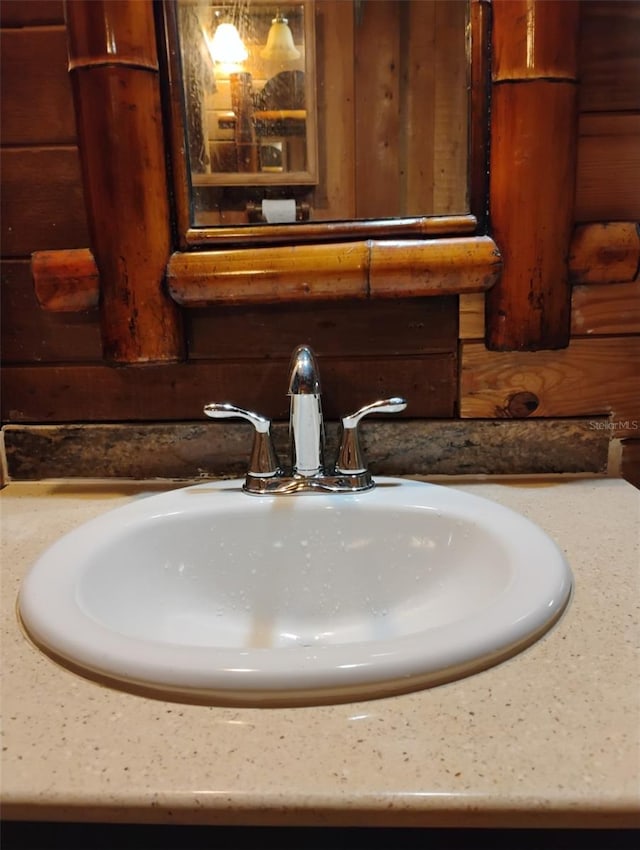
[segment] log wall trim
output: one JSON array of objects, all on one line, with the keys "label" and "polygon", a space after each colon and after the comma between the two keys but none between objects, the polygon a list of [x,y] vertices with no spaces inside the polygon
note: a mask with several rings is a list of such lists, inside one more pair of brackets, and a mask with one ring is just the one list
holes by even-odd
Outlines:
[{"label": "log wall trim", "polygon": [[[176,253],[170,259],[168,267],[169,290],[175,301],[185,307],[224,303],[272,303],[320,298],[411,297],[425,295],[462,294],[485,291],[495,284],[500,271],[500,258],[496,244],[485,236],[431,241],[373,241],[353,243],[260,249],[247,255],[242,249],[188,254]],[[632,282],[640,275],[640,225],[636,222],[604,222],[575,226],[569,253],[569,279],[572,284],[604,284]],[[99,276],[93,255],[87,248],[33,253],[32,270],[37,300],[43,309],[53,312],[79,312],[95,308],[99,299]],[[476,321],[479,301],[473,305],[474,328],[484,327],[484,318],[479,326]],[[232,284],[239,278],[241,285]]]},{"label": "log wall trim", "polygon": [[89,249],[70,249],[62,251],[47,251],[33,252],[31,260],[31,268],[37,301],[42,309],[52,312],[81,312],[99,307],[100,283],[98,270],[93,255]]},{"label": "log wall trim", "polygon": [[381,298],[404,298],[484,291],[494,285],[501,268],[500,255],[494,242],[488,236],[421,241],[367,241],[334,245],[303,245],[257,249],[251,252],[241,249],[193,253],[176,253],[171,257],[167,276],[169,292],[178,303],[186,307],[201,307],[216,304],[257,304],[319,300]]},{"label": "log wall trim", "polygon": [[573,222],[577,140],[577,59],[579,3],[574,0],[549,0],[543,3],[526,0],[494,0],[493,7],[493,43],[490,178],[490,207],[491,231],[504,256],[504,268],[500,281],[486,299],[486,346],[492,350],[531,350],[566,347],[569,340],[570,292],[566,260]]},{"label": "log wall trim", "polygon": [[170,217],[153,4],[148,0],[132,2],[75,0],[66,4],[70,72],[76,113],[80,155],[91,246],[101,278],[100,314],[104,361],[115,363],[159,362],[179,360],[183,350],[179,312],[164,291],[164,274],[171,247]]},{"label": "log wall trim", "polygon": [[571,284],[583,284],[619,282],[629,282],[637,279],[640,275],[640,222],[616,222],[581,225],[575,228],[571,244],[569,259],[569,273]]}]

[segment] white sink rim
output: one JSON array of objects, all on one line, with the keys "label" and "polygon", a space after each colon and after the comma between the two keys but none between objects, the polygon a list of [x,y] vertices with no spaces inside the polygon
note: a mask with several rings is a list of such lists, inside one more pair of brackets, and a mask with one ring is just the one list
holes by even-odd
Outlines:
[{"label": "white sink rim", "polygon": [[[360,494],[251,497],[241,492],[242,481],[214,481],[137,500],[101,515],[61,538],[42,555],[25,578],[19,594],[19,614],[28,635],[41,650],[81,673],[123,689],[190,701],[237,705],[318,704],[393,694],[442,683],[476,672],[512,656],[541,637],[558,619],[569,601],[572,585],[571,571],[558,547],[539,527],[521,515],[497,503],[452,488],[404,479],[380,478],[375,490]],[[388,640],[364,641],[347,645],[292,646],[282,649],[210,647],[158,643],[116,633],[86,614],[77,603],[76,590],[87,557],[94,552],[102,534],[106,539],[121,527],[155,516],[194,509],[194,495],[213,513],[232,498],[251,526],[251,517],[275,507],[285,512],[313,510],[329,502],[345,510],[367,511],[367,506],[429,509],[447,515],[474,517],[484,530],[498,537],[516,571],[507,586],[489,606],[467,619]]]}]

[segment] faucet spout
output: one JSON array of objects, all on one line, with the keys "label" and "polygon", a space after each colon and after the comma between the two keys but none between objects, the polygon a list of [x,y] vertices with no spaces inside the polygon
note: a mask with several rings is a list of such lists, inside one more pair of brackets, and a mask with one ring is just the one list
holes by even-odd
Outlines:
[{"label": "faucet spout", "polygon": [[290,433],[292,448],[292,466],[294,475],[305,477],[312,477],[320,474],[323,468],[324,438],[324,430],[319,372],[314,354],[308,346],[301,345],[294,352],[292,358],[288,394],[290,398]]},{"label": "faucet spout", "polygon": [[342,418],[342,440],[336,462],[326,465],[324,461],[325,439],[319,371],[315,356],[307,345],[301,345],[293,352],[289,375],[291,463],[280,467],[270,436],[270,419],[228,403],[212,403],[204,406],[204,413],[211,418],[239,418],[247,420],[253,425],[255,433],[249,468],[243,489],[251,495],[291,495],[297,493],[354,493],[370,490],[375,484],[365,462],[358,438],[358,425],[361,419],[372,413],[395,413],[404,410],[406,402],[403,398],[395,397],[375,401]]}]

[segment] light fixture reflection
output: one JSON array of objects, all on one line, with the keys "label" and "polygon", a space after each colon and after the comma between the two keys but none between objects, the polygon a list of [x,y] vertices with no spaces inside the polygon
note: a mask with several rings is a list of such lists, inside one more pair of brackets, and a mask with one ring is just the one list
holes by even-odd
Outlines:
[{"label": "light fixture reflection", "polygon": [[209,50],[212,60],[216,63],[227,65],[237,65],[243,63],[248,57],[248,52],[235,25],[229,22],[221,22],[217,27],[214,34],[213,39],[207,42]]},{"label": "light fixture reflection", "polygon": [[300,53],[297,49],[294,44],[292,32],[288,25],[288,19],[278,10],[275,17],[272,21],[265,48],[260,53],[261,57],[273,62],[282,63],[295,60],[300,57]]}]

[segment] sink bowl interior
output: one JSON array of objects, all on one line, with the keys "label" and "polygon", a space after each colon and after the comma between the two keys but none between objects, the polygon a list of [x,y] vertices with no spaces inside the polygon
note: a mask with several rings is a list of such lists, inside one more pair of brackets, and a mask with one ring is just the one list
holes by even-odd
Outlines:
[{"label": "sink bowl interior", "polygon": [[89,522],[52,546],[33,567],[20,591],[20,614],[28,633],[44,650],[86,672],[120,684],[198,700],[244,704],[319,702],[379,695],[435,684],[486,667],[531,643],[557,619],[570,596],[570,572],[558,548],[537,526],[506,508],[453,489],[385,478],[374,491],[356,495],[316,495],[285,497],[248,497],[240,491],[240,482],[215,482],[138,500]]},{"label": "sink bowl interior", "polygon": [[247,648],[279,648],[291,645],[340,644],[403,636],[463,620],[484,608],[508,586],[511,575],[501,542],[477,524],[427,507],[390,511],[376,505],[357,512],[334,504],[317,505],[308,497],[292,522],[291,500],[257,515],[247,527],[247,518],[234,509],[223,509],[213,518],[204,503],[188,513],[154,517],[137,526],[124,529],[90,558],[77,586],[77,603],[90,618],[123,635],[173,644]]}]

